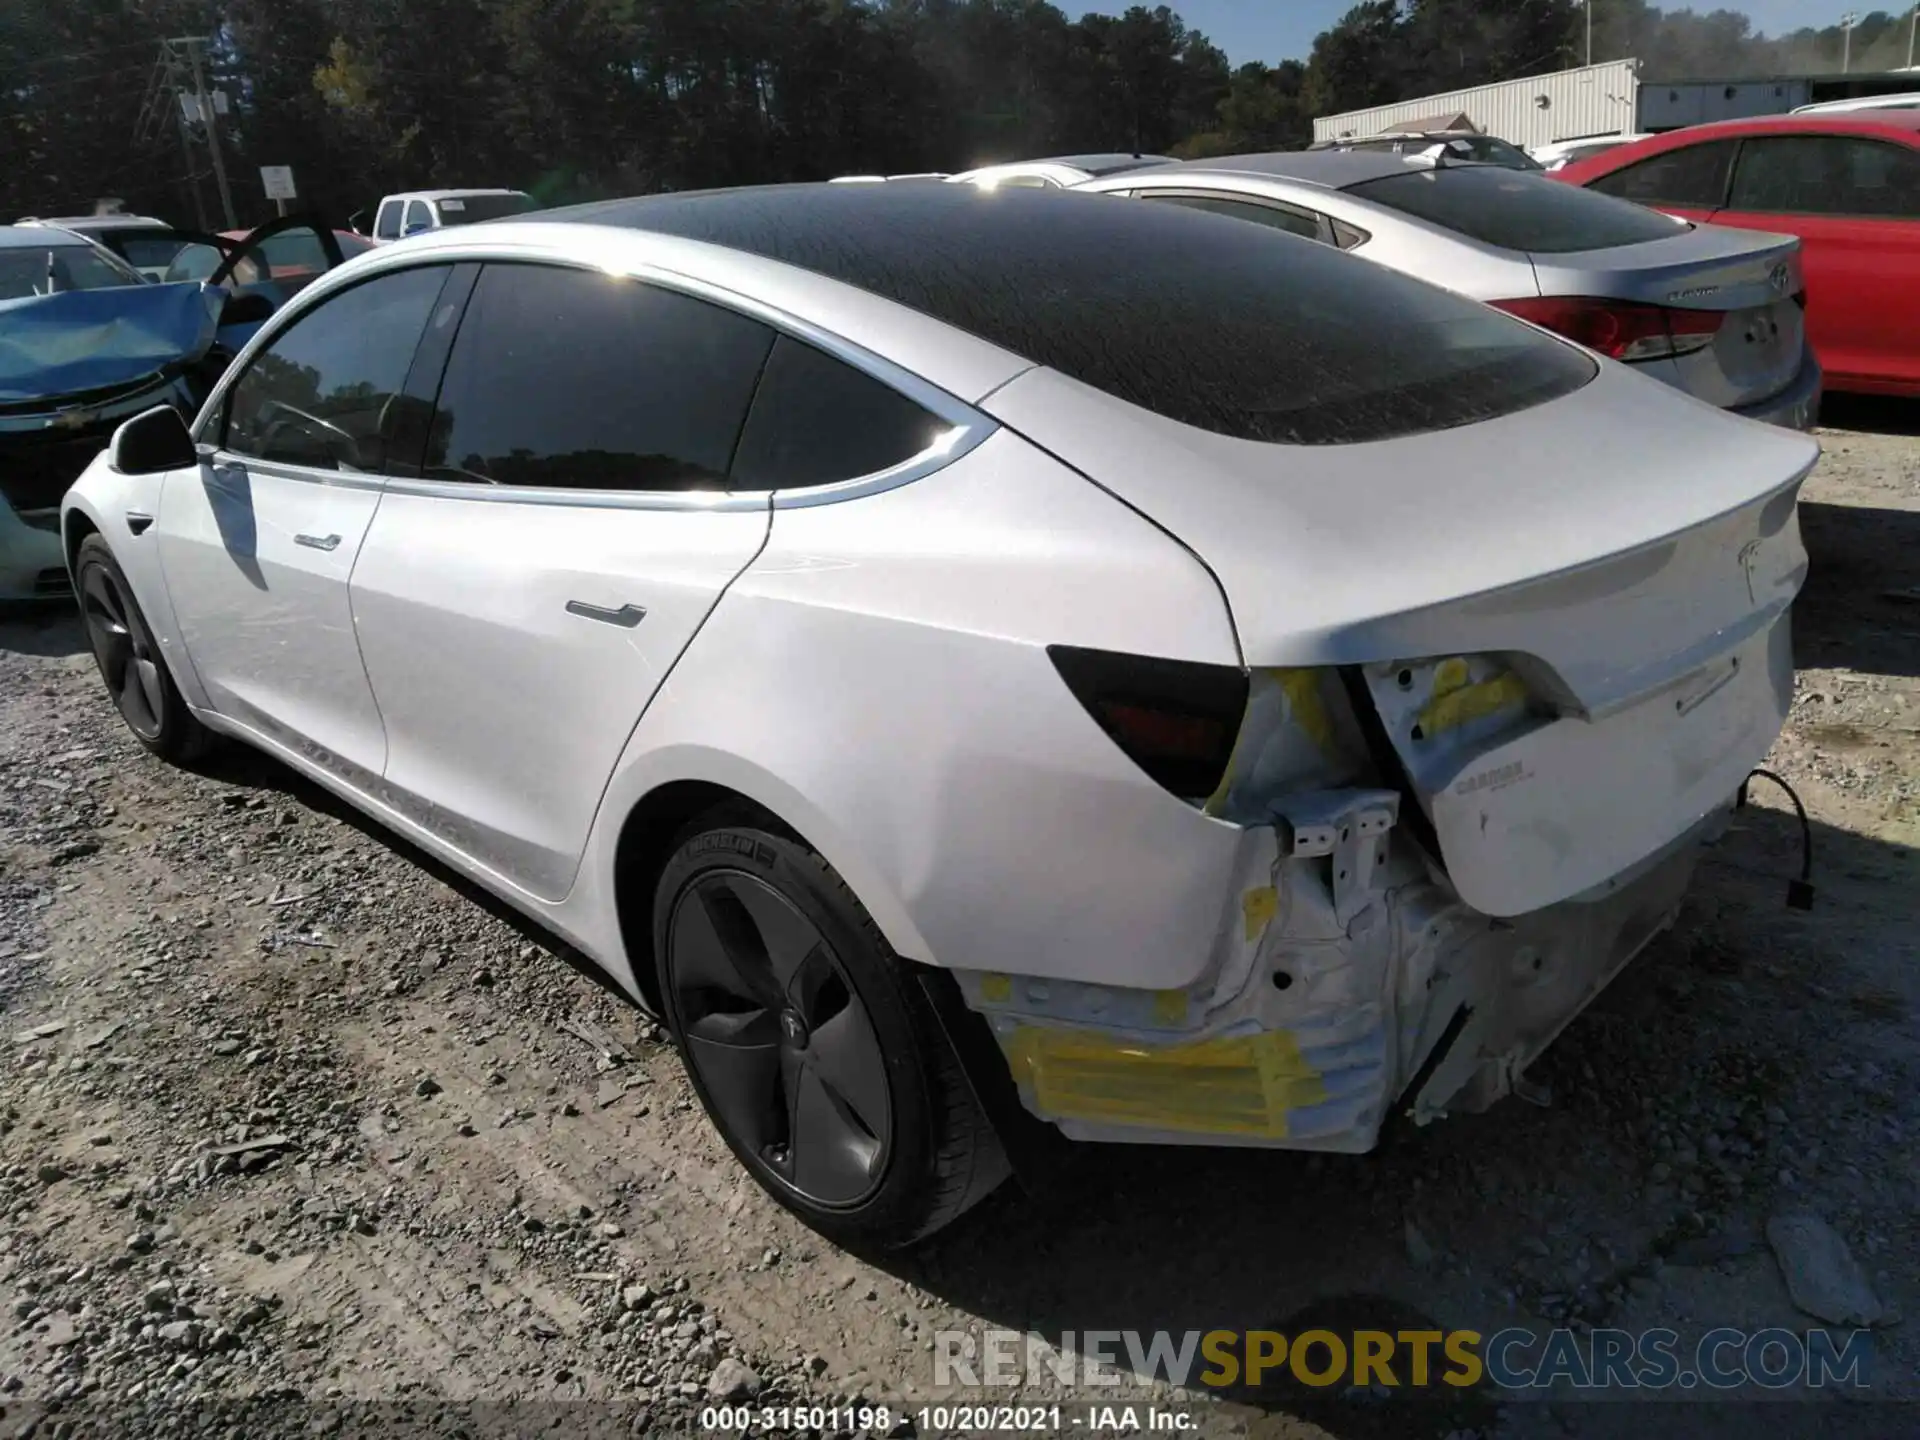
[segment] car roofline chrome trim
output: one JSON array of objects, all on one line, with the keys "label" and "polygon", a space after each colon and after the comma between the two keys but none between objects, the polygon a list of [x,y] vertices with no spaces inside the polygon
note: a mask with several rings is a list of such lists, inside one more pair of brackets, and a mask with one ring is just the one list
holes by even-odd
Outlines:
[{"label": "car roofline chrome trim", "polygon": [[[733,511],[826,505],[898,488],[939,470],[970,452],[1001,427],[998,421],[924,378],[836,334],[760,300],[699,277],[643,260],[621,263],[616,270],[555,246],[518,241],[475,242],[414,246],[396,255],[391,246],[370,252],[316,280],[266,322],[223,373],[191,427],[196,443],[257,351],[333,293],[382,274],[429,265],[532,263],[564,266],[643,281],[727,308],[821,349],[893,389],[945,422],[949,428],[923,451],[887,469],[820,486],[786,490],[615,491],[491,485],[400,476],[350,474],[258,459],[213,447],[217,463],[258,467],[294,478],[411,495],[553,505],[687,511]],[[333,280],[350,268],[351,277]]]}]

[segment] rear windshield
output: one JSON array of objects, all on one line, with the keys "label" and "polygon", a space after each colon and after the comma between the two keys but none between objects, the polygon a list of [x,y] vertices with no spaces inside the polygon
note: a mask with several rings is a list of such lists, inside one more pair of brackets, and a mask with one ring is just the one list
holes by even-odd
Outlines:
[{"label": "rear windshield", "polygon": [[1681,222],[1629,202],[1537,175],[1491,167],[1461,167],[1407,172],[1353,185],[1346,192],[1488,244],[1525,253],[1561,253],[1607,249],[1666,238],[1687,227]]},{"label": "rear windshield", "polygon": [[1312,445],[1374,441],[1463,425],[1529,408],[1577,389],[1598,372],[1581,352],[1489,308],[1325,245],[1240,220],[1172,206],[1076,192],[824,184],[625,200],[558,213],[594,223],[626,224],[718,243],[816,271],[901,303],[1161,416],[1237,439]]},{"label": "rear windshield", "polygon": [[536,208],[536,202],[522,193],[505,195],[480,195],[444,198],[437,202],[443,227],[508,217],[526,213]]}]

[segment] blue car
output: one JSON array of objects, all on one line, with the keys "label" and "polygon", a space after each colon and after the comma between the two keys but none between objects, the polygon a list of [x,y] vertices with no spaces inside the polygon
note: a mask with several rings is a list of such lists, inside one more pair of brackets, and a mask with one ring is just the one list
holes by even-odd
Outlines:
[{"label": "blue car", "polygon": [[44,223],[0,226],[0,602],[57,597],[70,593],[58,529],[58,507],[66,490],[126,418],[165,403],[191,417],[225,366],[267,318],[319,270],[307,264],[297,275],[276,276],[266,240],[311,229],[329,268],[342,260],[331,228],[302,217],[285,217],[238,240],[186,232],[170,272],[193,277],[157,281],[85,234]]}]

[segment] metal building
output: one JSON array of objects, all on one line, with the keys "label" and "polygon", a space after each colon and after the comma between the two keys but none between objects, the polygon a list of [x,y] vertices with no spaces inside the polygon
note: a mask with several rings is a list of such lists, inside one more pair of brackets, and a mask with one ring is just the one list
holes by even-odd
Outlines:
[{"label": "metal building", "polygon": [[1732,78],[1645,80],[1640,87],[1637,110],[1640,131],[1657,132],[1708,122],[1785,113],[1805,104],[1912,91],[1917,88],[1912,72],[1890,71]]},{"label": "metal building", "polygon": [[1632,133],[1636,127],[1639,61],[1627,59],[1424,97],[1314,120],[1314,140],[1319,141],[1381,133],[1395,129],[1430,128],[1412,122],[1432,120],[1436,129],[1464,114],[1476,129],[1522,147],[1596,136]]}]

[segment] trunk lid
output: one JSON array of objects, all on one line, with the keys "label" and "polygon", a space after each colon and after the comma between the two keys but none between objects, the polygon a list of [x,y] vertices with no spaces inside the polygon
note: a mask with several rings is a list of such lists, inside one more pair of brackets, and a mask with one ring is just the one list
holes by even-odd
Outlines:
[{"label": "trunk lid", "polygon": [[[1490,915],[1516,915],[1593,889],[1685,833],[1727,798],[1777,734],[1791,676],[1784,616],[1806,573],[1794,502],[1819,449],[1808,437],[1728,416],[1620,366],[1605,363],[1590,385],[1558,400],[1485,423],[1382,442],[1305,448],[1238,441],[1162,420],[1047,370],[1025,373],[982,404],[1188,545],[1218,578],[1249,667],[1359,666],[1461,896]],[[1413,746],[1394,682],[1403,668],[1443,677],[1461,694],[1416,696],[1452,718],[1444,745]],[[1500,713],[1517,683],[1527,698],[1522,714]]]},{"label": "trunk lid", "polygon": [[1709,345],[1671,360],[1676,382],[1689,393],[1722,408],[1761,403],[1794,382],[1804,363],[1805,337],[1800,242],[1795,237],[1709,225],[1696,225],[1656,240],[1592,251],[1530,255],[1541,295],[1609,298],[1724,317]]}]

